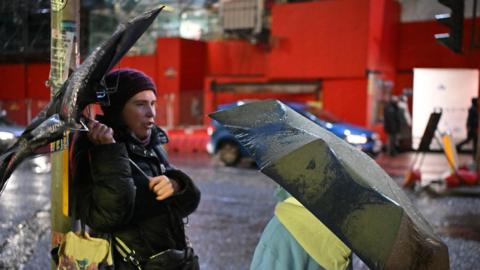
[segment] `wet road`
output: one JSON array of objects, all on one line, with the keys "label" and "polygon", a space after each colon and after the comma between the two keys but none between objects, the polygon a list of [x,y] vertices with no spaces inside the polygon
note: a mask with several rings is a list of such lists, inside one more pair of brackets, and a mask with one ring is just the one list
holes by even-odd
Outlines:
[{"label": "wet road", "polygon": [[275,184],[266,177],[251,168],[233,168],[217,166],[205,166],[205,163],[212,165],[209,159],[205,162],[192,163],[184,167],[185,171],[195,178],[197,184],[202,192],[202,199],[198,210],[191,216],[188,231],[189,236],[200,258],[201,269],[248,269],[249,264],[256,244],[264,227],[272,215],[275,202],[272,196]]},{"label": "wet road", "polygon": [[[44,246],[48,246],[50,231],[50,174],[34,174],[30,169],[27,164],[23,164],[11,177],[0,199],[0,269],[18,269],[22,265],[32,260],[34,254],[39,253],[37,246],[41,242]],[[42,264],[44,265],[35,269],[46,269],[47,263]]]},{"label": "wet road", "polygon": [[[202,201],[197,211],[190,217],[187,230],[190,240],[199,256],[202,269],[248,269],[254,249],[263,228],[272,215],[275,202],[272,195],[275,186],[273,182],[254,169],[244,166],[237,168],[222,167],[213,163],[209,157],[197,154],[192,156],[171,156],[172,162],[192,176],[202,192]],[[24,166],[22,170],[15,173],[0,200],[0,269],[49,269],[49,186],[49,175],[35,175]],[[432,197],[429,193],[407,190],[407,194],[411,198],[428,221],[449,247],[451,265],[451,269],[476,269],[480,264],[480,196],[438,196]],[[402,182],[400,168],[409,162],[396,162],[406,157],[397,157],[396,160],[381,160],[397,181]],[[360,262],[356,260],[354,269],[366,269]],[[438,167],[439,160],[431,163]]]}]

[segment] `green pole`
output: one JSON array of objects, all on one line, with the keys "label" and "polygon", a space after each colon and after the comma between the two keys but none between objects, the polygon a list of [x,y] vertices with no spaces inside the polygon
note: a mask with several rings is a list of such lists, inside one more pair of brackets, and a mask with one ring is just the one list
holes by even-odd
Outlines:
[{"label": "green pole", "polygon": [[[60,88],[63,83],[68,77],[70,71],[74,70],[79,61],[79,52],[80,4],[80,0],[51,0],[51,42],[50,73],[49,84],[51,88],[51,96],[53,96]],[[71,229],[71,222],[68,216],[69,211],[68,206],[68,146],[67,135],[65,135],[63,140],[57,141],[50,146],[54,151],[51,156],[52,164],[51,187],[51,215],[52,247],[57,246],[61,241],[64,234]],[[53,261],[52,269],[56,268]]]}]

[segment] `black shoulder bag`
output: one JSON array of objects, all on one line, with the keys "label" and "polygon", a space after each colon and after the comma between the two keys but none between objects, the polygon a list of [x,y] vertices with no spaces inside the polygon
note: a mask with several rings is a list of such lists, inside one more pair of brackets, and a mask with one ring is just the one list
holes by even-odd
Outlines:
[{"label": "black shoulder bag", "polygon": [[138,270],[199,270],[198,256],[195,255],[193,250],[190,246],[183,250],[169,249],[153,255],[143,262],[139,260],[134,250],[129,248],[120,238],[114,236],[114,244],[115,248],[122,257],[125,262],[133,264]]}]

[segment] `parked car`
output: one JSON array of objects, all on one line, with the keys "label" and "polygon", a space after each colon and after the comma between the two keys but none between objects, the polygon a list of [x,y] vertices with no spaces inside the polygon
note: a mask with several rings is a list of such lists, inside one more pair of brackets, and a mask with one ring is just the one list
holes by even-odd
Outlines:
[{"label": "parked car", "polygon": [[24,129],[24,127],[17,125],[13,123],[9,120],[7,119],[5,111],[1,111],[0,114],[0,154],[2,153],[11,146],[22,133]]},{"label": "parked car", "polygon": [[[291,108],[322,127],[326,129],[373,157],[375,157],[381,150],[382,144],[379,135],[371,130],[341,121],[332,114],[313,106],[308,103],[290,102],[284,103]],[[207,147],[207,152],[218,157],[219,160],[228,166],[234,166],[239,162],[242,157],[248,157],[248,153],[239,143],[233,135],[217,122],[214,120],[208,130],[210,137]],[[242,105],[246,101],[240,101],[232,103],[219,105],[218,110],[223,110]]]}]

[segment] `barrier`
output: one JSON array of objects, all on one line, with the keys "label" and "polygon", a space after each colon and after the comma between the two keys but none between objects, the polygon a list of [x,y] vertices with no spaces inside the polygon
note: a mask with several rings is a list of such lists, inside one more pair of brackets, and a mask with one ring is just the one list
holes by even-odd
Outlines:
[{"label": "barrier", "polygon": [[207,133],[207,128],[202,126],[203,127],[191,127],[179,128],[165,129],[169,138],[169,142],[165,147],[169,153],[206,153],[206,146],[209,140],[209,137]]}]

